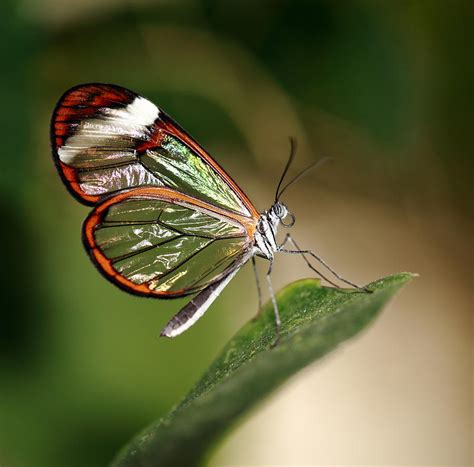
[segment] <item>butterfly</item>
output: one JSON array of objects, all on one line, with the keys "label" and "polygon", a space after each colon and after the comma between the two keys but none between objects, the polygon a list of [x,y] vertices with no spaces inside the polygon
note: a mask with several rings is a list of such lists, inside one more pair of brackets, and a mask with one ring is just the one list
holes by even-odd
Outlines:
[{"label": "butterfly", "polygon": [[137,295],[166,299],[195,295],[168,323],[160,335],[173,338],[185,331],[201,317],[243,265],[252,260],[256,275],[260,309],[261,305],[260,285],[255,264],[256,255],[270,261],[266,278],[274,308],[277,338],[281,323],[270,276],[275,254],[279,252],[301,254],[310,268],[336,286],[309,262],[308,255],[321,263],[339,279],[354,287],[358,286],[340,276],[312,251],[300,249],[289,233],[280,244],[276,237],[279,225],[291,228],[296,218],[280,200],[281,193],[316,164],[309,167],[283,186],[282,185],[295,153],[296,143],[291,139],[291,153],[277,187],[274,203],[267,211],[259,213],[241,189],[214,159],[184,130],[163,111],[147,99],[127,89],[111,84],[90,83],[76,86],[64,93],[54,109],[51,122],[51,141],[54,160],[62,180],[72,195],[80,202],[94,207],[83,224],[83,243],[94,264],[107,279],[122,289]]}]

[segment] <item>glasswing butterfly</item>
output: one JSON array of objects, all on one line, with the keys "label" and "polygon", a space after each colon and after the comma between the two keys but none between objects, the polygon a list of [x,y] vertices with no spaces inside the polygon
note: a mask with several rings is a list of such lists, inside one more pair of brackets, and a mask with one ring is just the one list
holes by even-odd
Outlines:
[{"label": "glasswing butterfly", "polygon": [[[267,212],[259,213],[236,183],[198,143],[164,112],[148,100],[125,88],[110,84],[90,83],[71,88],[60,99],[54,110],[51,123],[51,140],[54,160],[63,182],[77,200],[94,208],[83,224],[83,243],[93,262],[106,278],[121,288],[134,294],[165,299],[196,295],[169,322],[160,334],[173,338],[182,333],[199,319],[244,264],[251,259],[256,273],[255,255],[269,260],[269,268],[266,277],[273,303],[278,340],[280,319],[270,277],[275,252],[301,254],[311,269],[337,287],[312,265],[306,255],[315,258],[340,280],[354,287],[360,288],[338,275],[320,258],[309,250],[301,250],[288,233],[280,245],[275,238],[279,224],[290,228],[296,220],[279,198],[288,186],[305,174],[314,164],[281,187],[295,153],[295,144],[293,140],[291,153],[277,188],[274,203]],[[260,286],[256,274],[260,305]],[[289,242],[295,249],[284,248]]]}]

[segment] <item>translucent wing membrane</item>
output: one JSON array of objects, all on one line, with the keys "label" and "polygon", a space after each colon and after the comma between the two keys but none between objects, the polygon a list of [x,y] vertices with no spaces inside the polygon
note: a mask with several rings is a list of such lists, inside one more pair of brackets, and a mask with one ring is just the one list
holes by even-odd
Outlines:
[{"label": "translucent wing membrane", "polygon": [[166,188],[142,188],[124,192],[108,199],[94,209],[84,224],[84,242],[94,261],[108,278],[131,292],[170,298],[194,293],[199,291],[228,274],[234,264],[241,263],[251,256],[251,240],[255,224],[246,217],[228,217],[225,210]]},{"label": "translucent wing membrane", "polygon": [[249,217],[258,217],[258,213],[244,194],[211,156],[168,116],[151,102],[126,89],[111,85],[99,84],[87,84],[71,89],[61,98],[54,112],[52,122],[52,141],[55,160],[64,181],[74,195],[85,204],[97,204],[104,196],[128,189],[143,186],[165,186],[208,202],[230,211]]},{"label": "translucent wing membrane", "polygon": [[236,193],[225,183],[217,172],[176,137],[169,135],[164,135],[159,146],[145,151],[138,156],[141,164],[154,174],[159,174],[159,179],[164,185],[230,210],[244,213],[242,205]]}]

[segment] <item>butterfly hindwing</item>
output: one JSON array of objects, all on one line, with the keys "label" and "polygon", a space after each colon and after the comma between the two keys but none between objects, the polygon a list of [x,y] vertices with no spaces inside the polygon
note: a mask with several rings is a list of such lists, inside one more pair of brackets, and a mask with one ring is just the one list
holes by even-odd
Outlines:
[{"label": "butterfly hindwing", "polygon": [[84,223],[84,243],[94,262],[107,278],[128,291],[138,294],[163,298],[172,298],[199,292],[228,274],[234,263],[248,259],[251,251],[251,240],[255,224],[245,216],[229,217],[225,210],[167,188],[150,187],[129,190],[108,198],[96,206]]},{"label": "butterfly hindwing", "polygon": [[165,186],[215,205],[232,212],[249,217],[257,217],[258,213],[245,195],[225,172],[200,145],[193,140],[177,123],[151,102],[131,91],[114,85],[102,84],[85,84],[71,89],[61,98],[54,112],[51,126],[53,151],[56,163],[64,181],[76,198],[87,204],[95,204],[105,197],[123,190],[145,186]]}]

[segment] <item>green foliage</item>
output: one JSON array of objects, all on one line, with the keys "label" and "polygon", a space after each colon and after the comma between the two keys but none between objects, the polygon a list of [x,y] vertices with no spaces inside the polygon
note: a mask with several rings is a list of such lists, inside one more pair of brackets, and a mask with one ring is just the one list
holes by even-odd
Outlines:
[{"label": "green foliage", "polygon": [[203,377],[182,402],[164,418],[154,423],[123,449],[114,463],[114,467],[136,466],[160,466],[183,465],[192,466],[202,464],[211,449],[222,436],[248,410],[300,369],[323,356],[342,342],[362,330],[377,314],[398,289],[412,278],[411,274],[403,273],[379,280],[367,286],[374,292],[369,294],[353,290],[320,287],[318,280],[310,279],[298,281],[286,287],[277,296],[282,319],[281,339],[277,347],[272,348],[275,330],[271,303],[267,304],[260,319],[248,322],[228,343]]}]

